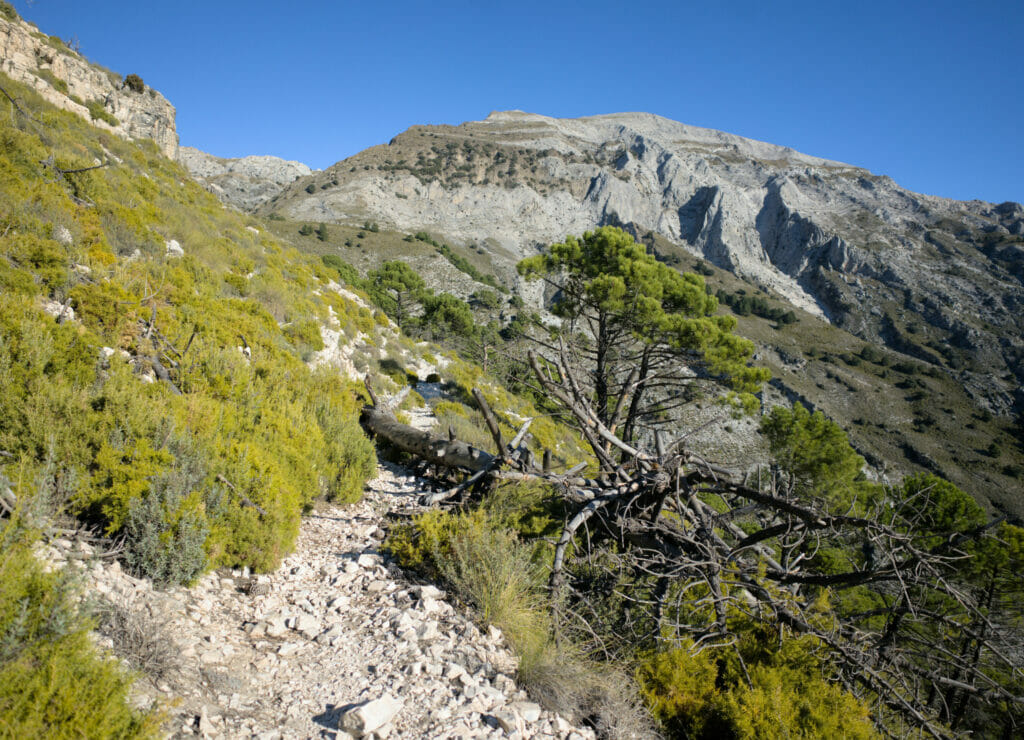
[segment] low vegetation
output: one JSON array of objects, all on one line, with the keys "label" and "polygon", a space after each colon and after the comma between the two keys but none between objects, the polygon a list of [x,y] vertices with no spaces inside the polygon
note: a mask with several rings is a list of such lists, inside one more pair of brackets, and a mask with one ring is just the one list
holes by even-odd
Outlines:
[{"label": "low vegetation", "polygon": [[[1024,677],[1014,659],[1021,646],[1020,588],[1013,575],[1024,561],[1024,530],[987,516],[969,496],[935,475],[917,474],[890,488],[867,481],[863,462],[837,424],[798,405],[774,409],[760,423],[773,465],[753,486],[687,452],[629,429],[653,403],[652,422],[663,421],[664,402],[657,392],[634,404],[645,377],[643,355],[662,358],[683,349],[675,365],[665,360],[653,375],[662,387],[670,376],[684,385],[694,380],[671,369],[712,357],[721,376],[738,378],[742,392],[760,379],[742,366],[750,347],[695,331],[665,342],[675,328],[692,328],[715,311],[714,301],[683,302],[683,285],[699,286],[699,277],[672,288],[619,231],[601,231],[551,247],[550,253],[520,263],[523,274],[553,281],[564,331],[532,332],[537,354],[529,359],[536,381],[586,440],[600,473],[585,479],[551,475],[519,456],[506,463],[531,485],[492,482],[443,494],[463,503],[459,513],[432,512],[393,532],[388,544],[400,562],[445,581],[488,620],[502,625],[521,654],[523,678],[538,698],[614,734],[590,705],[563,701],[566,687],[585,686],[594,661],[631,673],[648,708],[671,737],[861,737],[1014,733],[1023,719],[1020,697]],[[611,695],[600,695],[604,705],[628,706],[629,684],[620,678],[617,705]],[[587,668],[581,673],[531,669],[556,663]],[[437,413],[457,421],[466,411],[437,404]],[[588,338],[572,328],[585,322],[601,329]],[[687,317],[682,323],[670,318],[669,306]]]},{"label": "low vegetation", "polygon": [[[315,294],[335,274],[263,234],[253,221],[226,210],[151,144],[130,144],[50,106],[28,88],[0,76],[0,83],[18,102],[0,124],[0,360],[0,472],[6,477],[2,515],[44,508],[47,517],[74,517],[80,525],[123,542],[125,566],[159,584],[187,583],[216,565],[272,570],[293,547],[301,514],[316,498],[353,502],[376,467],[374,449],[358,426],[359,392],[332,372],[311,370],[304,360],[323,347],[320,330],[329,310],[356,312],[337,294]],[[0,732],[22,737],[49,735],[127,736],[152,732],[154,720],[130,710],[125,702],[128,679],[115,664],[93,653],[86,634],[89,623],[68,601],[60,576],[34,573],[26,541],[5,534],[1,591],[6,599],[0,632],[8,650],[0,656]]]},{"label": "low vegetation", "polygon": [[112,658],[98,654],[88,633],[93,624],[75,605],[74,585],[68,573],[46,570],[33,553],[38,534],[22,526],[18,519],[0,520],[0,738],[55,737],[96,737],[157,738],[161,714],[132,709],[126,697],[131,679]]},{"label": "low vegetation", "polygon": [[[520,658],[519,679],[538,700],[611,736],[647,735],[653,721],[674,737],[873,737],[913,730],[937,735],[1018,733],[1023,680],[1010,655],[1019,655],[1024,534],[1018,527],[990,519],[971,498],[932,470],[887,487],[866,480],[863,460],[838,425],[798,404],[769,412],[759,426],[773,461],[762,488],[709,486],[696,459],[646,455],[678,423],[680,410],[716,383],[732,392],[721,407],[726,415],[750,411],[769,373],[750,364],[755,346],[737,332],[759,320],[784,333],[802,317],[742,288],[711,287],[712,270],[680,275],[618,229],[608,228],[559,244],[519,265],[521,276],[557,287],[561,335],[525,310],[500,324],[508,290],[468,257],[422,232],[405,238],[480,284],[469,301],[429,289],[409,265],[387,258],[361,273],[336,246],[392,238],[371,221],[354,228],[277,221],[274,228],[309,245],[310,256],[265,233],[257,221],[226,210],[151,146],[129,144],[46,104],[32,90],[0,77],[19,104],[0,123],[0,434],[0,736],[150,736],[159,733],[160,709],[134,710],[128,699],[132,676],[91,644],[90,628],[110,637],[116,655],[150,676],[172,680],[178,665],[155,625],[125,604],[110,602],[91,615],[81,607],[70,575],[48,569],[34,556],[56,519],[123,541],[125,566],[159,585],[188,584],[213,566],[274,569],[294,545],[301,514],[318,499],[353,502],[376,467],[375,450],[356,423],[363,391],[308,362],[325,348],[321,327],[338,324],[344,342],[359,337],[373,350],[356,361],[395,387],[421,382],[406,363],[414,338],[440,342],[437,378],[445,395],[428,401],[443,428],[482,448],[491,440],[473,389],[494,409],[497,430],[506,440],[531,417],[527,452],[559,472],[583,462],[584,485],[539,480],[497,483],[453,509],[432,511],[393,528],[385,545],[400,564],[444,583],[487,622],[499,626]],[[897,387],[914,396],[915,427],[942,425],[922,404],[942,378],[922,362],[853,343],[798,359],[828,366],[829,380],[853,387],[860,377],[898,375]],[[508,182],[545,156],[467,146],[387,166],[429,177],[442,158],[459,160],[465,178],[482,174]],[[673,479],[676,492],[639,516],[621,492],[579,496],[659,475]],[[1022,475],[996,437],[981,450],[1007,477]],[[580,513],[615,498],[617,507],[571,528]],[[376,312],[332,291],[333,280],[373,302]],[[94,120],[118,123],[97,101],[87,104]],[[865,680],[866,641],[882,647]],[[727,538],[735,550],[722,562],[693,555],[720,554]],[[936,570],[907,574],[908,557]],[[387,315],[406,335],[382,335]],[[664,541],[672,542],[671,557],[650,554]],[[142,78],[129,74],[123,84],[141,93]],[[412,390],[406,405],[425,402]]]}]

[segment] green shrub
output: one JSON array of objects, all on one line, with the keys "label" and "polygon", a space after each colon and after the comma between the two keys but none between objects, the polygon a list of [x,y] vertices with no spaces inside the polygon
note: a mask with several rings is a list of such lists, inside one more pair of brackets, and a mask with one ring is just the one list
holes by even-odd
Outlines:
[{"label": "green shrub", "polygon": [[675,648],[643,655],[637,670],[637,679],[647,705],[672,736],[704,739],[766,737],[811,738],[874,738],[879,737],[871,723],[867,707],[823,678],[816,665],[811,647],[805,639],[789,638],[778,651],[770,649],[770,636],[748,632],[736,648],[706,648],[700,651],[688,641]]},{"label": "green shrub", "polygon": [[311,183],[306,186],[305,191],[310,194],[311,194],[315,193],[316,189],[316,185],[313,183]]},{"label": "green shrub", "polygon": [[224,276],[224,282],[231,286],[238,295],[244,297],[249,295],[250,289],[249,281],[245,276],[232,273],[230,273]]},{"label": "green shrub", "polygon": [[324,347],[319,324],[315,319],[303,319],[294,321],[284,328],[284,335],[295,345],[303,351],[321,351]]},{"label": "green shrub", "polygon": [[143,79],[138,75],[134,73],[130,73],[124,79],[125,86],[134,92],[141,93],[145,91],[145,85]]},{"label": "green shrub", "polygon": [[[332,305],[343,324],[373,332],[372,313],[323,288],[325,274],[318,260],[245,230],[252,220],[225,209],[152,145],[139,145],[106,135],[70,113],[56,110],[31,89],[0,75],[3,85],[35,119],[46,121],[46,139],[11,125],[0,127],[0,214],[12,228],[0,230],[0,420],[0,447],[19,468],[13,492],[35,511],[76,515],[113,536],[125,537],[126,567],[164,582],[187,582],[208,566],[247,566],[262,570],[274,568],[294,544],[301,512],[319,495],[354,501],[375,469],[374,449],[358,427],[359,397],[336,374],[325,378],[305,367],[300,355],[321,346],[318,325]],[[73,190],[41,173],[38,162],[53,154],[59,163],[86,163],[105,149],[125,165],[75,175]],[[78,320],[59,324],[40,310],[41,300],[70,298]],[[145,385],[138,376],[158,353],[180,395],[166,382]],[[171,236],[190,245],[184,259],[164,261],[163,241]],[[51,239],[54,223],[66,224],[76,238],[68,247]],[[99,355],[100,346],[128,351],[133,361]],[[77,262],[93,269],[88,279],[80,279],[67,268]],[[111,246],[127,256],[140,246],[140,257],[119,261]],[[71,195],[95,204],[83,208]]]},{"label": "green shrub", "polygon": [[130,501],[124,529],[125,539],[125,561],[133,572],[151,579],[158,584],[188,584],[204,571],[207,565],[207,555],[204,548],[209,534],[208,515],[216,517],[222,507],[220,488],[210,486],[205,501],[200,495],[206,475],[204,455],[185,439],[177,439],[172,446],[174,450],[174,463],[167,471],[154,477],[146,494]]},{"label": "green shrub", "polygon": [[57,241],[32,234],[15,234],[9,239],[4,250],[8,258],[12,260],[18,265],[30,269],[42,284],[51,289],[65,284],[68,279],[68,260],[66,251]]},{"label": "green shrub", "polygon": [[94,462],[95,469],[88,486],[81,491],[73,502],[80,513],[88,519],[105,522],[108,534],[119,532],[127,520],[130,508],[134,502],[149,492],[152,479],[167,470],[175,458],[166,449],[155,449],[147,438],[141,438],[130,442],[119,440],[105,442],[97,453]]},{"label": "green shrub", "polygon": [[16,21],[19,17],[14,7],[8,2],[4,1],[0,1],[0,15],[10,21]]},{"label": "green shrub", "polygon": [[362,282],[356,269],[351,265],[336,255],[327,254],[322,256],[322,262],[329,268],[335,270],[342,282],[351,286],[358,287]]},{"label": "green shrub", "polygon": [[49,738],[96,737],[145,738],[158,736],[160,715],[134,710],[129,701],[130,679],[113,660],[98,655],[88,634],[90,624],[74,605],[71,583],[64,571],[44,572],[32,551],[30,536],[18,530],[17,523],[7,520],[0,525],[0,738]]},{"label": "green shrub", "polygon": [[35,74],[42,79],[46,80],[53,88],[66,95],[68,94],[69,90],[68,83],[54,74],[51,69],[46,68],[42,68],[34,71]]},{"label": "green shrub", "polygon": [[120,126],[119,120],[107,110],[102,100],[93,100],[86,103],[88,109],[92,120],[101,120],[113,127]]}]

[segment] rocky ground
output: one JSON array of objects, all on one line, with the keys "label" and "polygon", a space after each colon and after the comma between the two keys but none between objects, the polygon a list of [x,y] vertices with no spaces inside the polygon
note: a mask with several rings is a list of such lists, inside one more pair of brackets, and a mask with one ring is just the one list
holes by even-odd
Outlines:
[{"label": "rocky ground", "polygon": [[248,578],[245,572],[212,572],[191,589],[154,590],[148,582],[130,577],[113,560],[89,558],[88,546],[65,539],[52,542],[49,558],[86,563],[86,589],[120,618],[99,638],[145,675],[137,684],[140,704],[158,698],[171,702],[170,735],[235,738],[382,737],[421,738],[529,737],[592,738],[592,730],[577,728],[533,703],[515,684],[516,661],[496,627],[480,627],[433,585],[415,583],[380,551],[386,512],[413,507],[421,484],[400,468],[385,464],[368,486],[363,502],[345,507],[323,506],[304,519],[296,550],[274,574]]}]

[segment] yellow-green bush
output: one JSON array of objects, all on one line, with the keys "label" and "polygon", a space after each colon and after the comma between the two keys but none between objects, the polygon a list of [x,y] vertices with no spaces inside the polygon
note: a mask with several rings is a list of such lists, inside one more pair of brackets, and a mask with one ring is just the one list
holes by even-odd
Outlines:
[{"label": "yellow-green bush", "polygon": [[[356,500],[375,465],[373,449],[357,424],[357,393],[337,377],[311,372],[302,356],[322,347],[320,327],[331,304],[361,329],[374,329],[373,315],[323,288],[324,266],[263,236],[253,236],[247,218],[227,210],[149,142],[131,143],[92,127],[73,114],[53,109],[31,90],[0,75],[0,81],[34,120],[15,113],[0,120],[0,381],[0,448],[11,455],[0,460],[20,500],[33,497],[32,483],[45,462],[58,469],[60,506],[113,535],[126,535],[126,565],[161,582],[186,582],[211,565],[240,565],[271,569],[293,546],[301,512],[320,496],[346,502]],[[111,166],[61,177],[40,170],[38,163],[51,157],[64,169],[110,160]],[[40,310],[50,300],[69,301],[77,319],[59,324]],[[154,357],[167,369],[171,382],[143,383],[139,376],[151,368]],[[165,240],[181,242],[186,256],[176,259],[165,256]],[[131,361],[99,355],[102,346],[128,351]],[[71,245],[54,240],[58,224],[71,234]]]},{"label": "yellow-green bush", "polygon": [[129,702],[130,677],[123,672],[115,660],[98,655],[88,634],[89,623],[72,603],[70,579],[61,571],[46,573],[33,554],[32,538],[19,530],[9,519],[0,526],[0,738],[144,738],[157,736],[160,716],[133,709]]},{"label": "yellow-green bush", "polygon": [[768,737],[809,738],[877,738],[866,705],[824,678],[809,639],[789,636],[779,643],[769,629],[752,627],[741,631],[742,636],[737,646],[696,648],[689,640],[672,649],[648,653],[641,657],[637,670],[637,679],[647,705],[672,736],[709,739]]}]

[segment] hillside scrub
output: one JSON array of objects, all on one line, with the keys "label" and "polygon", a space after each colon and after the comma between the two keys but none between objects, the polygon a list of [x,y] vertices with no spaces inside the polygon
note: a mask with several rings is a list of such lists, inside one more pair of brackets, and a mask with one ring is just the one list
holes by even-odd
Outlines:
[{"label": "hillside scrub", "polygon": [[75,588],[71,575],[58,571],[47,571],[34,555],[38,534],[27,530],[18,518],[0,521],[0,738],[57,737],[157,738],[161,714],[135,710],[129,705],[128,692],[132,680],[113,658],[97,654],[88,633],[93,623],[75,603]]},{"label": "hillside scrub", "polygon": [[[293,544],[300,512],[318,496],[353,501],[374,467],[374,451],[356,424],[357,392],[335,376],[307,369],[301,358],[323,346],[319,329],[327,314],[327,302],[312,292],[330,276],[323,266],[283,248],[222,207],[149,144],[133,145],[90,127],[73,115],[53,109],[25,87],[3,80],[31,118],[14,112],[0,127],[0,223],[3,227],[0,239],[0,375],[5,392],[0,400],[0,448],[18,500],[32,498],[30,482],[48,455],[57,463],[63,483],[59,505],[110,536],[127,535],[128,564],[159,581],[187,582],[210,566],[229,565],[271,569]],[[86,167],[94,158],[110,165],[70,175],[62,172]],[[163,245],[174,238],[186,254],[176,258]],[[57,306],[58,320],[40,310],[45,301]],[[244,280],[247,296],[238,296],[238,278]],[[55,168],[39,170],[40,161],[55,161]]]},{"label": "hillside scrub", "polygon": [[[357,317],[360,309],[325,287],[333,272],[266,237],[249,219],[228,211],[148,142],[134,145],[92,127],[73,114],[54,109],[31,90],[0,75],[0,83],[18,102],[0,122],[0,388],[0,473],[6,482],[0,515],[31,511],[38,528],[54,517],[76,516],[79,524],[123,543],[123,562],[130,571],[161,584],[188,584],[213,566],[273,570],[294,545],[301,513],[318,497],[340,502],[359,500],[365,480],[376,471],[375,451],[357,424],[360,391],[329,370],[310,370],[302,359],[323,348],[320,327],[328,318],[328,305]],[[128,678],[93,651],[86,635],[88,624],[70,607],[62,575],[36,573],[26,540],[5,534],[2,546],[5,652],[0,663],[0,735],[37,736],[45,725],[55,735],[143,736],[153,732],[150,720],[125,708]],[[67,624],[51,634],[30,621],[46,611]]]}]

